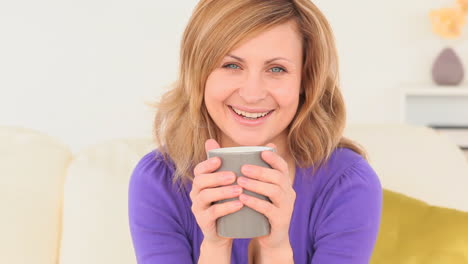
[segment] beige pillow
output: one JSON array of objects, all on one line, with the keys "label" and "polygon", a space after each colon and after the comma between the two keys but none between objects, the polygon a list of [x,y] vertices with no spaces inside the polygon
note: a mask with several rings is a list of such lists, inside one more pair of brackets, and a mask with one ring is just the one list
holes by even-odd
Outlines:
[{"label": "beige pillow", "polygon": [[65,264],[95,264],[109,263],[116,264],[120,263],[125,264],[136,262],[129,230],[127,203],[128,184],[132,170],[140,159],[154,147],[149,139],[136,139],[134,140],[114,140],[93,146],[77,154],[69,168],[65,184],[62,243],[60,258],[60,263]]},{"label": "beige pillow", "polygon": [[0,263],[11,264],[23,264],[27,263],[42,264],[56,264],[58,259],[63,181],[67,167],[72,157],[68,148],[56,140],[44,134],[32,130],[13,127],[0,127],[0,206],[2,213],[0,220]]}]

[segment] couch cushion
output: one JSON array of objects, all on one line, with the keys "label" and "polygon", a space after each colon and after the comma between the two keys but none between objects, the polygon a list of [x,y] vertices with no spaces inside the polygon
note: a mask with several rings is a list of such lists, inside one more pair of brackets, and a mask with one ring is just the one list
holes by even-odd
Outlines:
[{"label": "couch cushion", "polygon": [[53,138],[41,133],[32,130],[14,127],[0,127],[0,206],[2,213],[0,220],[0,263],[17,264],[31,263],[40,264],[57,264],[60,233],[61,209],[63,186],[63,181],[67,167],[72,157],[68,148]]},{"label": "couch cushion", "polygon": [[126,264],[136,262],[129,230],[127,203],[128,182],[132,171],[136,164],[143,156],[154,148],[150,139],[137,139],[133,140],[116,140],[104,142],[84,150],[76,155],[69,168],[65,184],[62,242],[60,258],[60,263],[65,264],[99,263]]},{"label": "couch cushion", "polygon": [[433,205],[468,211],[468,163],[460,149],[448,138],[427,127],[398,124],[348,124],[345,130],[345,136],[363,145],[368,152],[370,160],[369,162],[376,171],[384,188],[400,192],[415,198],[420,199]]},{"label": "couch cushion", "polygon": [[383,203],[383,210],[381,226],[371,263],[380,264],[409,263],[439,264],[439,263],[462,264],[468,263],[468,212],[466,212],[440,207],[431,206],[421,201],[396,192],[384,190]]}]

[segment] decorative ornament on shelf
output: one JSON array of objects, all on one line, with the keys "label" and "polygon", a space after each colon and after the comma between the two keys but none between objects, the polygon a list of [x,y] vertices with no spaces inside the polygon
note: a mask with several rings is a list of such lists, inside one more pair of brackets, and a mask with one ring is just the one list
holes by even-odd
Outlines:
[{"label": "decorative ornament on shelf", "polygon": [[[462,33],[462,29],[465,23],[465,17],[468,13],[468,0],[457,0],[457,6],[450,8],[444,8],[433,10],[430,12],[429,16],[432,23],[432,29],[434,33],[445,39],[458,39]],[[437,57],[432,68],[432,77],[434,82],[439,85],[448,86],[453,86],[458,85],[463,81],[464,75],[464,68],[460,59],[452,47],[445,47]]]}]

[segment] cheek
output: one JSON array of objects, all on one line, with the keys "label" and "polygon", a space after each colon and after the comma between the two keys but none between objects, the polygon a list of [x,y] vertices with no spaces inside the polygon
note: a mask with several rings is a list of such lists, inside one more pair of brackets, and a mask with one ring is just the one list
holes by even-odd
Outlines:
[{"label": "cheek", "polygon": [[222,73],[214,71],[209,76],[206,82],[205,89],[205,101],[211,101],[210,103],[218,102],[227,99],[231,92],[234,86],[230,83],[228,78],[223,77]]},{"label": "cheek", "polygon": [[227,86],[220,74],[216,74],[214,71],[208,78],[205,85],[204,99],[204,103],[209,114],[216,122],[220,118],[218,117],[223,115],[223,111],[224,103],[230,95],[229,86]]},{"label": "cheek", "polygon": [[286,81],[282,82],[271,83],[271,88],[270,92],[273,96],[280,107],[285,107],[290,108],[298,105],[300,88],[299,82],[291,80]]}]

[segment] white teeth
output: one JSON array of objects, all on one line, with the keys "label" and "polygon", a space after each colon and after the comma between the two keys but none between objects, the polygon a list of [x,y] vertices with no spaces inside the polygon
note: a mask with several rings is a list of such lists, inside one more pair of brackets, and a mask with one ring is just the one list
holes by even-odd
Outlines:
[{"label": "white teeth", "polygon": [[231,107],[236,113],[245,117],[252,118],[257,118],[262,117],[268,114],[270,111],[265,112],[261,113],[252,113],[239,110],[233,107]]}]

